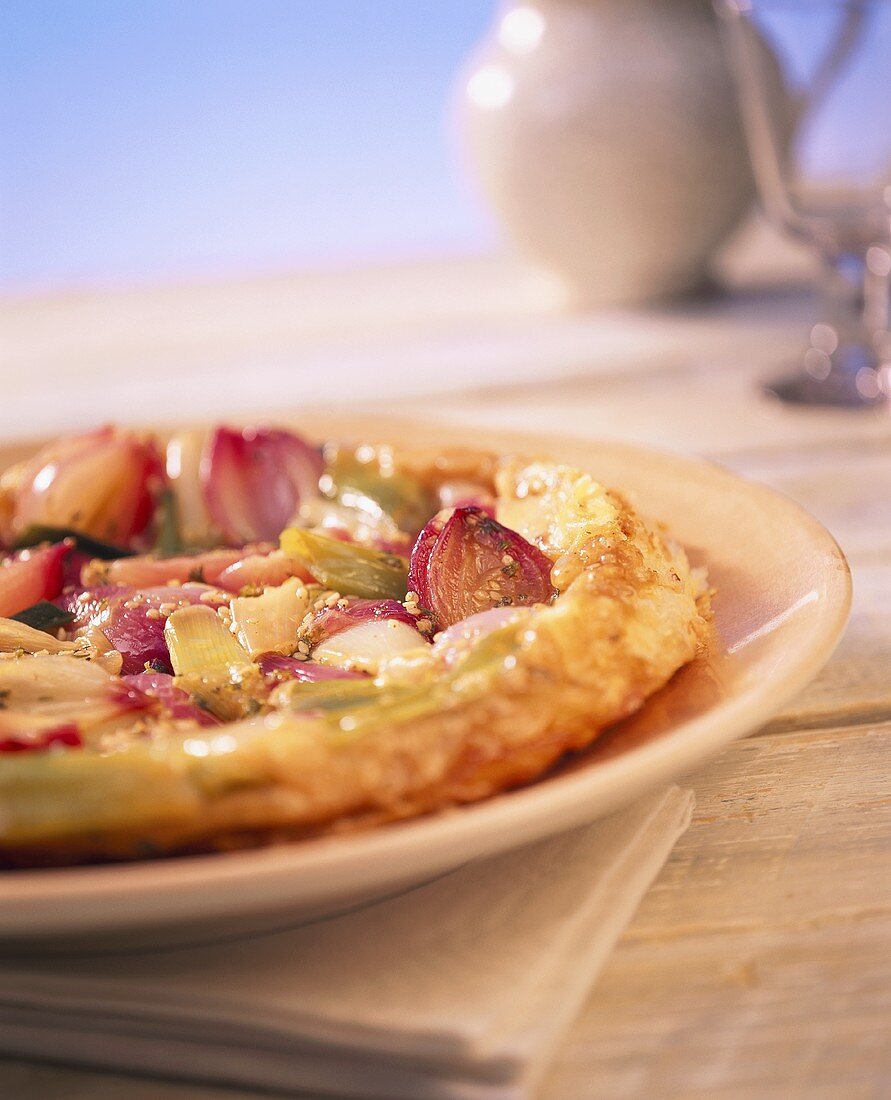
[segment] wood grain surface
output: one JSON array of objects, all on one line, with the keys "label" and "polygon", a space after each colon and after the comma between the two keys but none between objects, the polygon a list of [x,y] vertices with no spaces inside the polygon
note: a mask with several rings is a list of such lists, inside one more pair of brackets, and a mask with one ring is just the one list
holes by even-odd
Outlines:
[{"label": "wood grain surface", "polygon": [[[757,386],[804,339],[806,311],[799,296],[772,308],[769,332],[758,321],[764,297],[754,293],[723,314],[708,304],[685,315],[687,340],[679,338],[676,317],[662,354],[651,323],[648,351],[611,372],[603,366],[596,328],[538,310],[534,352],[544,358],[540,380],[529,370],[433,398],[387,398],[387,409],[478,424],[482,436],[489,425],[622,439],[703,455],[787,493],[820,518],[839,540],[854,568],[855,596],[851,626],[835,657],[817,680],[763,729],[687,779],[698,797],[694,821],[632,923],[564,1045],[542,1090],[542,1100],[677,1098],[877,1098],[891,1096],[891,465],[891,413],[788,410],[763,397]],[[218,1100],[243,1094],[8,1061],[0,1069],[0,1095],[32,1100],[126,1097],[136,1100]],[[492,330],[500,340],[513,315],[496,294]],[[548,349],[561,348],[561,371],[546,370]],[[473,285],[485,296],[485,271]]]}]

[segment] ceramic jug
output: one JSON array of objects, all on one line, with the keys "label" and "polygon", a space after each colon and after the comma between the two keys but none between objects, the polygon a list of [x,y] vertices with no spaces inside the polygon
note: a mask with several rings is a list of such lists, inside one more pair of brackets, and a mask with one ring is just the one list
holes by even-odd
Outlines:
[{"label": "ceramic jug", "polygon": [[[707,275],[710,258],[750,205],[754,189],[734,94],[710,0],[523,0],[501,6],[489,35],[472,58],[459,84],[458,123],[473,176],[518,251],[563,279],[572,298],[583,304],[640,303],[676,295],[698,287]],[[784,95],[777,67],[775,95]]]}]

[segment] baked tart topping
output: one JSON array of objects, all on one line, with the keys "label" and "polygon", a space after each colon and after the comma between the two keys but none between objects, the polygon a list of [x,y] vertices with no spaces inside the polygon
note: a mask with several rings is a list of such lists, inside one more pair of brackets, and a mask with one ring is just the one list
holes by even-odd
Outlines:
[{"label": "baked tart topping", "polygon": [[708,602],[682,551],[588,474],[550,463],[467,451],[423,453],[388,444],[314,444],[283,428],[187,430],[166,438],[108,427],[52,444],[0,477],[0,860],[12,864],[116,858],[237,846],[404,817],[479,798],[536,777],[566,752],[586,746],[607,725],[633,712],[698,650],[704,639]]}]

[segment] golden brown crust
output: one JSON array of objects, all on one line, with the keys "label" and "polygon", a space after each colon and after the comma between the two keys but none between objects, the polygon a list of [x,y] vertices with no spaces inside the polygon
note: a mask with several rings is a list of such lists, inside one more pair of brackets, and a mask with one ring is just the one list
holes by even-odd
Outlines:
[{"label": "golden brown crust", "polygon": [[[135,748],[89,765],[84,753],[65,754],[69,760],[0,761],[0,806],[6,805],[5,824],[0,822],[0,857],[9,863],[68,862],[91,858],[129,858],[169,852],[220,850],[402,819],[483,798],[538,777],[569,751],[585,748],[603,728],[632,713],[696,653],[706,634],[707,602],[681,551],[644,523],[623,499],[575,471],[539,462],[503,460],[496,473],[491,456],[463,451],[460,462],[426,459],[427,478],[469,477],[494,476],[499,489],[499,518],[535,541],[555,560],[554,580],[560,594],[553,605],[525,611],[455,671],[432,649],[422,691],[412,690],[411,670],[385,669],[382,679],[394,702],[362,714],[357,728],[340,728],[336,722],[285,715],[222,727],[231,748],[195,756],[177,739],[148,751]],[[34,815],[25,804],[26,790],[35,786],[48,813]],[[78,794],[77,775],[93,787],[89,800]],[[416,455],[406,462],[416,474],[423,466]],[[108,800],[97,808],[97,797],[104,789]]]}]

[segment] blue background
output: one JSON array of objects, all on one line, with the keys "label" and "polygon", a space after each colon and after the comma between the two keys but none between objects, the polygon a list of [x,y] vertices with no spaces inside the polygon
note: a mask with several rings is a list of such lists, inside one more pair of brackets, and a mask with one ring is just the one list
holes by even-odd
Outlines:
[{"label": "blue background", "polygon": [[7,289],[258,270],[485,248],[495,234],[459,175],[449,134],[447,100],[459,67],[493,16],[490,0],[128,0],[4,0],[0,5],[0,286]]},{"label": "blue background", "polygon": [[[99,284],[260,271],[490,249],[497,238],[496,230],[458,171],[459,158],[449,130],[449,97],[462,64],[495,16],[495,0],[0,0],[0,290],[25,290],[88,282]],[[891,3],[873,7],[856,66],[846,72],[823,111],[801,131],[801,160],[810,172],[874,177],[891,156],[888,105],[891,100]],[[839,24],[838,5],[768,5],[767,35],[793,57],[792,75],[805,73]]]}]

